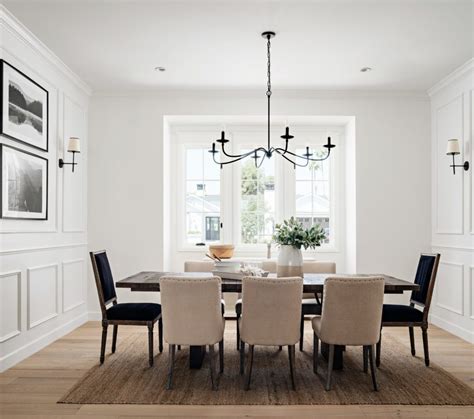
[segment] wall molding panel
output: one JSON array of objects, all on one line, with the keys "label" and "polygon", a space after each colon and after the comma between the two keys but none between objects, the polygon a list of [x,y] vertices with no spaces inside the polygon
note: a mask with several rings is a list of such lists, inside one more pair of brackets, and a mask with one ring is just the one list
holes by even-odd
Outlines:
[{"label": "wall molding panel", "polygon": [[[474,58],[442,80],[428,92],[431,98],[432,142],[432,250],[441,253],[441,258],[433,303],[430,313],[430,317],[433,323],[470,342],[474,342],[474,283],[472,262],[474,258],[473,236],[474,224],[473,144],[474,138],[474,90],[472,84],[474,77]],[[462,153],[456,157],[456,164],[460,164],[466,160],[470,162],[470,171],[458,170],[453,174],[449,167],[451,163],[445,153],[447,142],[451,138],[458,138]]]},{"label": "wall molding panel", "polygon": [[62,262],[62,312],[65,313],[85,304],[85,295],[84,284],[82,280],[84,276],[85,260],[82,258]]},{"label": "wall molding panel", "polygon": [[0,343],[4,342],[20,334],[21,332],[21,311],[22,307],[21,302],[21,271],[12,271],[14,272],[0,273],[0,317],[1,321],[0,330]]},{"label": "wall molding panel", "polygon": [[31,329],[58,316],[59,312],[59,281],[58,277],[59,273],[59,264],[56,263],[48,265],[40,266],[27,269],[27,319],[28,329]]}]

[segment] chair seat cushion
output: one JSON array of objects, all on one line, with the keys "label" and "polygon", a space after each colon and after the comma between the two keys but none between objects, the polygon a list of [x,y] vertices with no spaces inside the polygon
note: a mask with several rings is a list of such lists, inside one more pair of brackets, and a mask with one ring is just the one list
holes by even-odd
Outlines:
[{"label": "chair seat cushion", "polygon": [[321,316],[314,316],[312,320],[312,327],[314,332],[319,336],[321,328]]},{"label": "chair seat cushion", "polygon": [[119,303],[107,309],[107,320],[119,320],[142,321],[151,321],[156,319],[161,313],[161,305],[153,303]]},{"label": "chair seat cushion", "polygon": [[423,313],[417,309],[413,307],[405,305],[383,304],[382,323],[401,322],[421,322],[423,319]]},{"label": "chair seat cushion", "polygon": [[238,299],[235,304],[235,310],[237,315],[241,315],[242,311],[242,299]]}]

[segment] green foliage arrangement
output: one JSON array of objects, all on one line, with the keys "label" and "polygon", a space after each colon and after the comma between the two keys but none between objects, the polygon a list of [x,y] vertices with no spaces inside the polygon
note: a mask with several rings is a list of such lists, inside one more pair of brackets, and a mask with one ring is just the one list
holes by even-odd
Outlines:
[{"label": "green foliage arrangement", "polygon": [[326,239],[326,233],[320,225],[314,225],[306,230],[301,223],[292,216],[290,219],[286,220],[281,224],[276,224],[273,237],[273,241],[279,245],[290,245],[298,249],[305,248],[303,249],[313,248],[320,246],[322,241]]}]

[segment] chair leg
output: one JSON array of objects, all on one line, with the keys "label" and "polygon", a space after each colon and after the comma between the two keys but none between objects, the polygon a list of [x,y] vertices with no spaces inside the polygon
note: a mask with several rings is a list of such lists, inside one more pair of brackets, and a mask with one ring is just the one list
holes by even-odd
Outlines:
[{"label": "chair leg", "polygon": [[328,370],[326,386],[326,391],[329,391],[331,388],[331,381],[333,368],[334,358],[335,345],[329,345],[329,351]]},{"label": "chair leg", "polygon": [[288,348],[289,360],[290,370],[290,374],[292,389],[294,391],[296,390],[295,381],[295,370],[294,372],[295,366],[295,345],[289,345]]},{"label": "chair leg", "polygon": [[254,347],[254,345],[249,345],[249,360],[248,373],[246,381],[245,390],[248,391],[250,387],[251,376],[253,363]]},{"label": "chair leg", "polygon": [[116,349],[117,336],[118,330],[118,325],[114,325],[113,328],[113,332],[112,349],[112,353],[115,353]]},{"label": "chair leg", "polygon": [[279,351],[282,351],[283,347],[280,345],[278,348]]},{"label": "chair leg", "polygon": [[217,390],[217,386],[215,374],[215,370],[214,366],[215,362],[214,345],[209,345],[209,358],[210,370],[211,382],[212,390],[215,391]]},{"label": "chair leg", "polygon": [[178,352],[179,351],[181,350],[181,345],[177,345]]},{"label": "chair leg", "polygon": [[413,327],[409,327],[409,331],[410,343],[412,357],[416,355],[415,344],[414,333],[414,329]]},{"label": "chair leg", "polygon": [[151,368],[153,365],[153,323],[150,322],[148,325],[148,334],[149,354],[149,364]]},{"label": "chair leg", "polygon": [[244,373],[245,352],[245,344],[241,339],[240,344],[240,375],[243,375]]},{"label": "chair leg", "polygon": [[300,333],[299,350],[302,351],[303,351],[304,332],[304,316],[305,315],[301,314],[300,327]]},{"label": "chair leg", "polygon": [[104,321],[103,323],[102,321],[102,328],[103,326],[102,333],[101,348],[100,357],[100,362],[102,365],[104,361],[106,344],[107,336],[108,323]]},{"label": "chair leg", "polygon": [[428,327],[427,326],[423,326],[425,327],[422,327],[422,335],[424,352],[425,364],[428,367],[430,364],[429,353],[428,340],[428,336],[427,331]]},{"label": "chair leg", "polygon": [[379,367],[381,362],[381,347],[382,333],[380,333],[379,340],[376,345],[376,366]]},{"label": "chair leg", "polygon": [[313,332],[313,371],[316,375],[317,373],[318,362],[319,350],[319,339],[315,332],[314,334]]},{"label": "chair leg", "polygon": [[176,345],[170,344],[169,347],[169,368],[168,377],[167,390],[171,390],[172,388],[173,371],[174,367],[174,361],[175,355]]},{"label": "chair leg", "polygon": [[239,323],[240,315],[238,314],[236,314],[236,340],[237,338],[236,346],[238,351],[241,348],[239,347],[240,341],[240,336]]},{"label": "chair leg", "polygon": [[220,370],[221,375],[224,371],[224,340],[222,339],[219,343],[219,354]]},{"label": "chair leg", "polygon": [[163,324],[162,319],[161,317],[158,321],[159,340],[159,352],[162,353],[163,351]]},{"label": "chair leg", "polygon": [[374,359],[374,354],[373,345],[371,345],[367,347],[370,363],[371,374],[373,386],[375,391],[378,391],[378,387],[376,379],[376,371]]},{"label": "chair leg", "polygon": [[367,346],[363,346],[362,348],[363,352],[363,369],[364,373],[367,373],[368,371],[368,348]]}]

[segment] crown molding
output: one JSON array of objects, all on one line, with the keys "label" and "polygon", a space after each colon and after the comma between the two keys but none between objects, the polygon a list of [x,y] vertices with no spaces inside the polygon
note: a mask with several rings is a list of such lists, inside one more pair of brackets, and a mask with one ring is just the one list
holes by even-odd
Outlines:
[{"label": "crown molding", "polygon": [[[152,100],[169,98],[201,98],[204,96],[208,98],[220,98],[231,97],[235,99],[248,99],[265,97],[263,89],[257,88],[198,88],[194,87],[184,88],[156,88],[146,89],[126,89],[94,90],[93,97],[98,98],[146,98]],[[357,100],[366,99],[376,100],[411,99],[421,101],[429,101],[429,97],[425,91],[416,90],[412,91],[384,90],[371,90],[339,89],[329,90],[307,89],[298,89],[280,88],[273,92],[272,99],[276,100],[281,99],[304,99],[329,100],[348,99]]]},{"label": "crown molding", "polygon": [[431,97],[450,84],[470,71],[474,70],[474,58],[472,58],[461,66],[456,69],[438,82],[427,91],[428,95]]},{"label": "crown molding", "polygon": [[13,15],[6,7],[0,4],[0,25],[13,34],[26,45],[33,49],[46,60],[54,66],[61,73],[77,87],[89,96],[92,94],[92,88],[86,83],[74,72],[53,52]]}]

